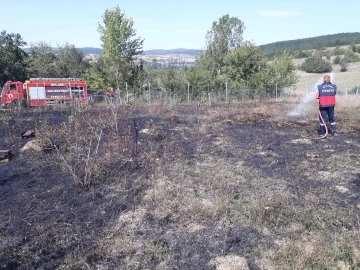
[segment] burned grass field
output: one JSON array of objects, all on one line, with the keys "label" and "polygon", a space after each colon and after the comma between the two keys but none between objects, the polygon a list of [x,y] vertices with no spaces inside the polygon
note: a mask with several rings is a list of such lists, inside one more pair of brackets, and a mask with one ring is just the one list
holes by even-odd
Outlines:
[{"label": "burned grass field", "polygon": [[[321,140],[309,140],[301,137],[304,133],[316,131],[315,119],[285,119],[282,112],[287,104],[255,103],[220,105],[198,108],[190,106],[168,107],[163,105],[123,107],[94,106],[75,113],[64,109],[39,112],[5,112],[1,114],[1,149],[11,149],[14,156],[12,160],[0,164],[0,269],[360,269],[360,258],[359,216],[360,212],[360,141],[354,120],[345,114],[339,115],[338,124],[342,135]],[[35,138],[21,138],[20,134],[27,129],[35,130]]]}]

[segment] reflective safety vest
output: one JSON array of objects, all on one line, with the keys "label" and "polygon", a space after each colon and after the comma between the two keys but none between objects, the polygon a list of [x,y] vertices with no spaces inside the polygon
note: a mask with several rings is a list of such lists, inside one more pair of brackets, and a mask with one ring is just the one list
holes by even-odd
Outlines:
[{"label": "reflective safety vest", "polygon": [[324,83],[318,86],[319,100],[319,106],[322,107],[331,107],[335,106],[336,101],[335,96],[337,91],[337,87],[336,85],[329,82],[324,82]]}]

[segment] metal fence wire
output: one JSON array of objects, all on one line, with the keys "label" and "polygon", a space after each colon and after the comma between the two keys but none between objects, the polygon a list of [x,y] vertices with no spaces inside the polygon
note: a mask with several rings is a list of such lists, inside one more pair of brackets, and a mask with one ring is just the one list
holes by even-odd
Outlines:
[{"label": "metal fence wire", "polygon": [[[191,105],[194,104],[210,104],[214,102],[222,102],[229,103],[248,99],[263,98],[274,99],[278,98],[295,97],[302,93],[305,94],[310,92],[305,89],[296,89],[294,86],[283,89],[279,89],[276,84],[270,88],[263,90],[250,89],[245,86],[241,88],[229,86],[227,85],[222,88],[196,89],[187,84],[183,89],[173,89],[172,91],[162,88],[150,88],[152,87],[133,88],[129,87],[122,89],[116,90],[114,99],[112,100],[108,94],[108,90],[100,89],[89,89],[89,102],[92,103],[101,103],[99,102],[109,103],[113,102],[118,104],[137,103],[146,103],[149,105],[154,105],[162,103]],[[337,95],[346,96],[350,96],[359,95],[360,91],[359,85],[352,88],[344,87],[338,88]]]}]

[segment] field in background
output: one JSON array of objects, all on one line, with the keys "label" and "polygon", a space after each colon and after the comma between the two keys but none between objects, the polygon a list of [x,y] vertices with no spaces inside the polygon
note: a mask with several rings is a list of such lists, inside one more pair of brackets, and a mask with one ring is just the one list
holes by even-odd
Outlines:
[{"label": "field in background", "polygon": [[[344,72],[340,72],[340,65],[333,66],[333,73],[335,73],[335,79],[334,83],[338,86],[338,89],[344,92],[347,87],[349,90],[360,85],[360,63],[349,63],[348,71]],[[318,74],[306,73],[302,71],[297,71],[300,76],[298,83],[296,85],[296,90],[300,92],[307,91],[313,91],[313,87],[318,83],[319,79],[321,79],[323,75],[322,74]],[[295,59],[294,62],[296,66],[304,61],[304,59]]]}]

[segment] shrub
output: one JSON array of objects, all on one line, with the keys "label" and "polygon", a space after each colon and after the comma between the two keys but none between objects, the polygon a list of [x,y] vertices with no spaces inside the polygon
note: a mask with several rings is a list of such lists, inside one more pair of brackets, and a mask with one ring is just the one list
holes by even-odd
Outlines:
[{"label": "shrub", "polygon": [[341,66],[341,67],[340,71],[343,72],[347,71],[348,66],[348,62],[346,58],[341,58],[339,63]]},{"label": "shrub", "polygon": [[356,52],[357,52],[357,49],[355,44],[353,43],[351,43],[349,48],[350,48],[351,51]]},{"label": "shrub", "polygon": [[[76,186],[83,188],[88,188],[94,185],[116,178],[133,165],[132,160],[136,150],[135,146],[136,142],[134,137],[130,130],[124,129],[120,135],[117,123],[118,120],[113,118],[114,111],[118,108],[100,109],[90,113],[79,113],[75,115],[70,115],[67,121],[55,127],[44,123],[39,127],[37,131],[39,142],[43,145],[49,145],[49,148],[53,146],[53,153],[55,154],[48,157],[48,163],[50,161],[72,177]],[[120,113],[126,118],[126,112],[122,110]]]},{"label": "shrub", "polygon": [[295,51],[293,55],[294,59],[299,59],[308,57],[312,55],[313,54],[309,51],[304,51],[298,50],[300,51]]},{"label": "shrub", "polygon": [[337,55],[334,59],[333,62],[333,64],[338,65],[336,64],[340,64],[340,58],[341,60],[340,56]]},{"label": "shrub", "polygon": [[305,61],[301,66],[301,70],[302,70],[308,73],[321,73],[330,72],[332,71],[332,67],[331,63],[328,62],[318,56],[313,56],[305,59]]},{"label": "shrub", "polygon": [[351,50],[347,50],[345,53],[344,58],[348,61],[346,62],[353,63],[358,62],[360,61],[360,57],[357,55]]},{"label": "shrub", "polygon": [[334,56],[343,55],[345,52],[345,50],[341,48],[337,47],[332,51],[332,53]]}]

